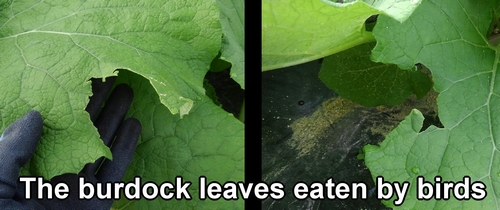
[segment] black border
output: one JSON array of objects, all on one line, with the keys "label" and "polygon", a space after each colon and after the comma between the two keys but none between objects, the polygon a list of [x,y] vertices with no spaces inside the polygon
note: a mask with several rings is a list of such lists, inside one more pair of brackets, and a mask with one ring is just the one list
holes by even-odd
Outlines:
[{"label": "black border", "polygon": [[[258,183],[262,181],[262,153],[261,149],[262,141],[262,124],[261,119],[262,107],[261,74],[262,70],[261,65],[262,54],[261,46],[262,41],[261,37],[262,31],[261,23],[262,11],[261,1],[245,1],[245,19],[244,23],[245,45],[245,129],[245,183]],[[262,209],[262,201],[256,198],[255,194],[252,192],[247,200],[245,200],[245,209]]]}]

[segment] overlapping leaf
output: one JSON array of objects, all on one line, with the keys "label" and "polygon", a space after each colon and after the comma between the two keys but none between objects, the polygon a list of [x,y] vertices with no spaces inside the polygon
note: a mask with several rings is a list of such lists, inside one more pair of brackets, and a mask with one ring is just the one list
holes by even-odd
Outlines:
[{"label": "overlapping leaf", "polygon": [[422,0],[362,1],[345,4],[325,0],[324,2],[313,0],[304,1],[282,0],[263,0],[262,5],[262,69],[267,70],[289,66],[303,63],[333,54],[360,44],[373,41],[372,35],[364,29],[365,20],[372,15],[382,13],[388,14],[400,21],[405,20]]},{"label": "overlapping leaf", "polygon": [[[499,145],[500,133],[498,129],[500,125],[500,78],[497,74],[500,55],[498,48],[490,47],[487,41],[487,32],[492,21],[493,8],[499,8],[500,1],[473,1],[461,0],[447,1],[425,0],[406,22],[402,24],[385,17],[380,17],[373,33],[378,42],[373,52],[374,61],[394,63],[404,68],[421,62],[432,71],[436,91],[440,93],[438,100],[439,117],[445,128],[439,129],[432,127],[421,133],[418,132],[422,125],[422,114],[415,111],[389,135],[380,147],[370,146],[365,147],[366,163],[374,177],[381,175],[389,181],[409,181],[412,186],[401,209],[500,209],[500,156]],[[471,182],[480,181],[486,185],[487,197],[481,201],[455,199],[422,201],[416,200],[416,176],[422,176],[431,182],[438,175],[445,181],[462,181],[465,176],[470,176]],[[387,201],[386,205],[393,206],[392,201]]]},{"label": "overlapping leaf", "polygon": [[364,106],[392,105],[396,105],[401,103],[413,93],[419,98],[424,97],[432,87],[432,82],[426,74],[419,70],[414,69],[403,71],[393,64],[389,64],[375,63],[370,60],[370,52],[376,43],[366,43],[333,55],[324,58],[321,69],[319,73],[319,77],[325,85],[341,96]]},{"label": "overlapping leaf", "polygon": [[244,81],[244,26],[244,1],[240,0],[217,0],[218,5],[221,11],[220,20],[222,28],[224,34],[222,42],[222,53],[221,58],[231,63],[232,63],[231,76],[241,87],[243,89],[245,88]]},{"label": "overlapping leaf", "polygon": [[162,1],[147,0],[143,1],[51,1],[14,1],[2,0],[1,4],[0,23],[0,46],[2,57],[0,61],[0,79],[3,83],[3,90],[0,96],[0,109],[3,128],[30,109],[39,110],[44,118],[44,135],[33,159],[26,167],[31,174],[42,175],[48,178],[67,172],[78,172],[85,163],[91,162],[103,155],[110,157],[109,151],[101,142],[84,109],[91,94],[89,78],[94,77],[104,77],[112,75],[116,68],[129,69],[143,76],[149,80],[158,94],[161,102],[174,114],[187,115],[196,102],[204,97],[203,78],[212,60],[220,49],[221,29],[219,21],[219,12],[215,1],[176,0]]},{"label": "overlapping leaf", "polygon": [[398,21],[401,22],[405,21],[418,6],[421,2],[421,0],[322,0],[326,3],[338,7],[345,7],[349,6],[353,4],[365,4],[378,10]]},{"label": "overlapping leaf", "polygon": [[158,184],[168,181],[175,183],[175,176],[181,176],[185,182],[189,181],[193,184],[188,189],[193,200],[171,200],[165,201],[160,197],[152,201],[144,199],[137,201],[128,200],[124,198],[115,202],[114,207],[120,209],[243,209],[243,199],[226,201],[222,198],[216,202],[209,199],[203,201],[198,198],[199,176],[205,176],[209,182],[216,181],[222,184],[229,181],[237,182],[244,181],[244,155],[243,124],[231,115],[212,102],[207,96],[203,97],[202,101],[194,106],[190,114],[180,119],[178,115],[173,115],[161,104],[155,91],[146,79],[127,71],[120,71],[116,84],[123,83],[129,84],[137,93],[129,112],[129,116],[137,118],[142,124],[143,128],[136,152],[123,181],[132,181],[135,176],[140,176],[143,182],[152,181]]}]

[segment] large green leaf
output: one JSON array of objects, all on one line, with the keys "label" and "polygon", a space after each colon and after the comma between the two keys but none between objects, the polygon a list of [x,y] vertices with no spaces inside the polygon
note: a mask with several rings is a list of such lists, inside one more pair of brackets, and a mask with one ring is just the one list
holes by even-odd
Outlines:
[{"label": "large green leaf", "polygon": [[171,114],[168,109],[163,106],[154,90],[146,79],[127,71],[120,71],[116,84],[123,83],[129,84],[136,93],[128,116],[138,118],[144,127],[133,159],[123,181],[133,181],[135,176],[140,176],[143,183],[150,181],[160,184],[166,181],[175,182],[175,176],[181,176],[185,182],[189,181],[193,184],[188,188],[193,200],[174,200],[164,201],[160,198],[150,201],[144,199],[137,201],[128,200],[124,198],[115,202],[114,208],[126,209],[243,209],[243,200],[231,201],[226,201],[222,198],[216,202],[208,200],[202,201],[198,199],[198,178],[206,175],[208,182],[216,181],[222,184],[229,181],[238,182],[244,182],[244,153],[243,124],[220,107],[214,104],[211,99],[205,96],[200,103],[195,105],[189,115],[185,116],[181,120],[178,115]]},{"label": "large green leaf", "polygon": [[224,35],[222,41],[222,53],[221,58],[231,63],[232,63],[231,73],[231,77],[240,85],[243,90],[245,86],[244,81],[244,27],[244,0],[217,0],[218,5],[221,11],[220,20],[222,28]]},{"label": "large green leaf", "polygon": [[400,21],[404,21],[419,4],[421,0],[363,1],[357,1],[346,4],[337,3],[332,1],[307,0],[303,1],[285,0],[262,0],[262,69],[267,70],[289,66],[303,63],[333,54],[360,44],[373,41],[372,33],[365,31],[364,25],[365,20],[372,15],[382,13],[389,15]]},{"label": "large green leaf", "polygon": [[[498,129],[500,125],[500,77],[497,77],[500,50],[488,44],[487,35],[492,19],[492,8],[499,8],[500,1],[478,1],[458,0],[450,1],[430,0],[423,2],[407,21],[402,24],[385,17],[380,17],[373,32],[378,42],[373,52],[373,58],[377,61],[394,63],[404,68],[421,62],[432,71],[436,91],[440,93],[437,100],[440,120],[444,126],[443,130],[432,127],[423,132],[419,133],[422,123],[422,114],[415,111],[390,134],[380,147],[372,146],[365,147],[366,155],[366,163],[374,177],[381,175],[388,181],[410,182],[409,194],[402,206],[394,207],[391,200],[384,203],[397,209],[500,209],[500,163],[499,144],[500,134]],[[479,203],[473,199],[460,201],[452,197],[450,200],[440,200],[420,201],[416,200],[416,176],[423,176],[426,180],[434,182],[434,177],[440,175],[443,181],[462,181],[465,176],[470,176],[472,182],[479,181],[486,185],[487,197]]]},{"label": "large green leaf", "polygon": [[319,73],[319,77],[324,84],[341,96],[364,106],[396,105],[401,103],[413,93],[420,99],[432,88],[432,82],[426,74],[419,70],[414,69],[403,71],[393,64],[389,64],[375,63],[370,60],[370,52],[376,43],[367,43],[324,58],[321,69]]},{"label": "large green leaf", "polygon": [[89,78],[94,77],[105,77],[113,75],[116,68],[128,69],[141,75],[148,79],[158,94],[161,102],[174,114],[187,115],[195,104],[204,97],[203,78],[212,60],[220,49],[222,30],[219,21],[219,12],[215,0],[203,1],[192,0],[146,1],[83,1],[36,0],[20,1],[2,0],[0,18],[0,46],[2,57],[0,61],[0,80],[4,82],[3,91],[0,95],[0,109],[3,129],[30,109],[39,110],[44,118],[44,134],[34,157],[26,167],[34,175],[42,175],[49,178],[62,173],[79,171],[85,163],[92,162],[102,155],[110,156],[109,150],[102,143],[87,114],[84,110],[91,92]]}]

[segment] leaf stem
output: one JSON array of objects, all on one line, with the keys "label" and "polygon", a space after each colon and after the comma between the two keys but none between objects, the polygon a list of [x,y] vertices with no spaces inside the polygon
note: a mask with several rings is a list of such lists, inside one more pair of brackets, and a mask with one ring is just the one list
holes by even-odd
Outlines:
[{"label": "leaf stem", "polygon": [[240,111],[238,118],[238,120],[239,120],[244,123],[245,121],[245,99],[243,99],[243,101]]}]

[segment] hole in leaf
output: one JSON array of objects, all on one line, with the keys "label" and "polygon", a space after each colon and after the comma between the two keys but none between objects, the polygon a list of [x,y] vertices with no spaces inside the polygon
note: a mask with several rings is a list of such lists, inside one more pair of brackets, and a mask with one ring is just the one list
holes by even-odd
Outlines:
[{"label": "hole in leaf", "polygon": [[208,82],[213,88],[215,92],[215,96],[217,100],[221,105],[224,110],[232,114],[236,117],[238,117],[240,113],[244,98],[245,91],[230,77],[230,68],[222,71],[216,72],[207,72],[205,78]]}]

